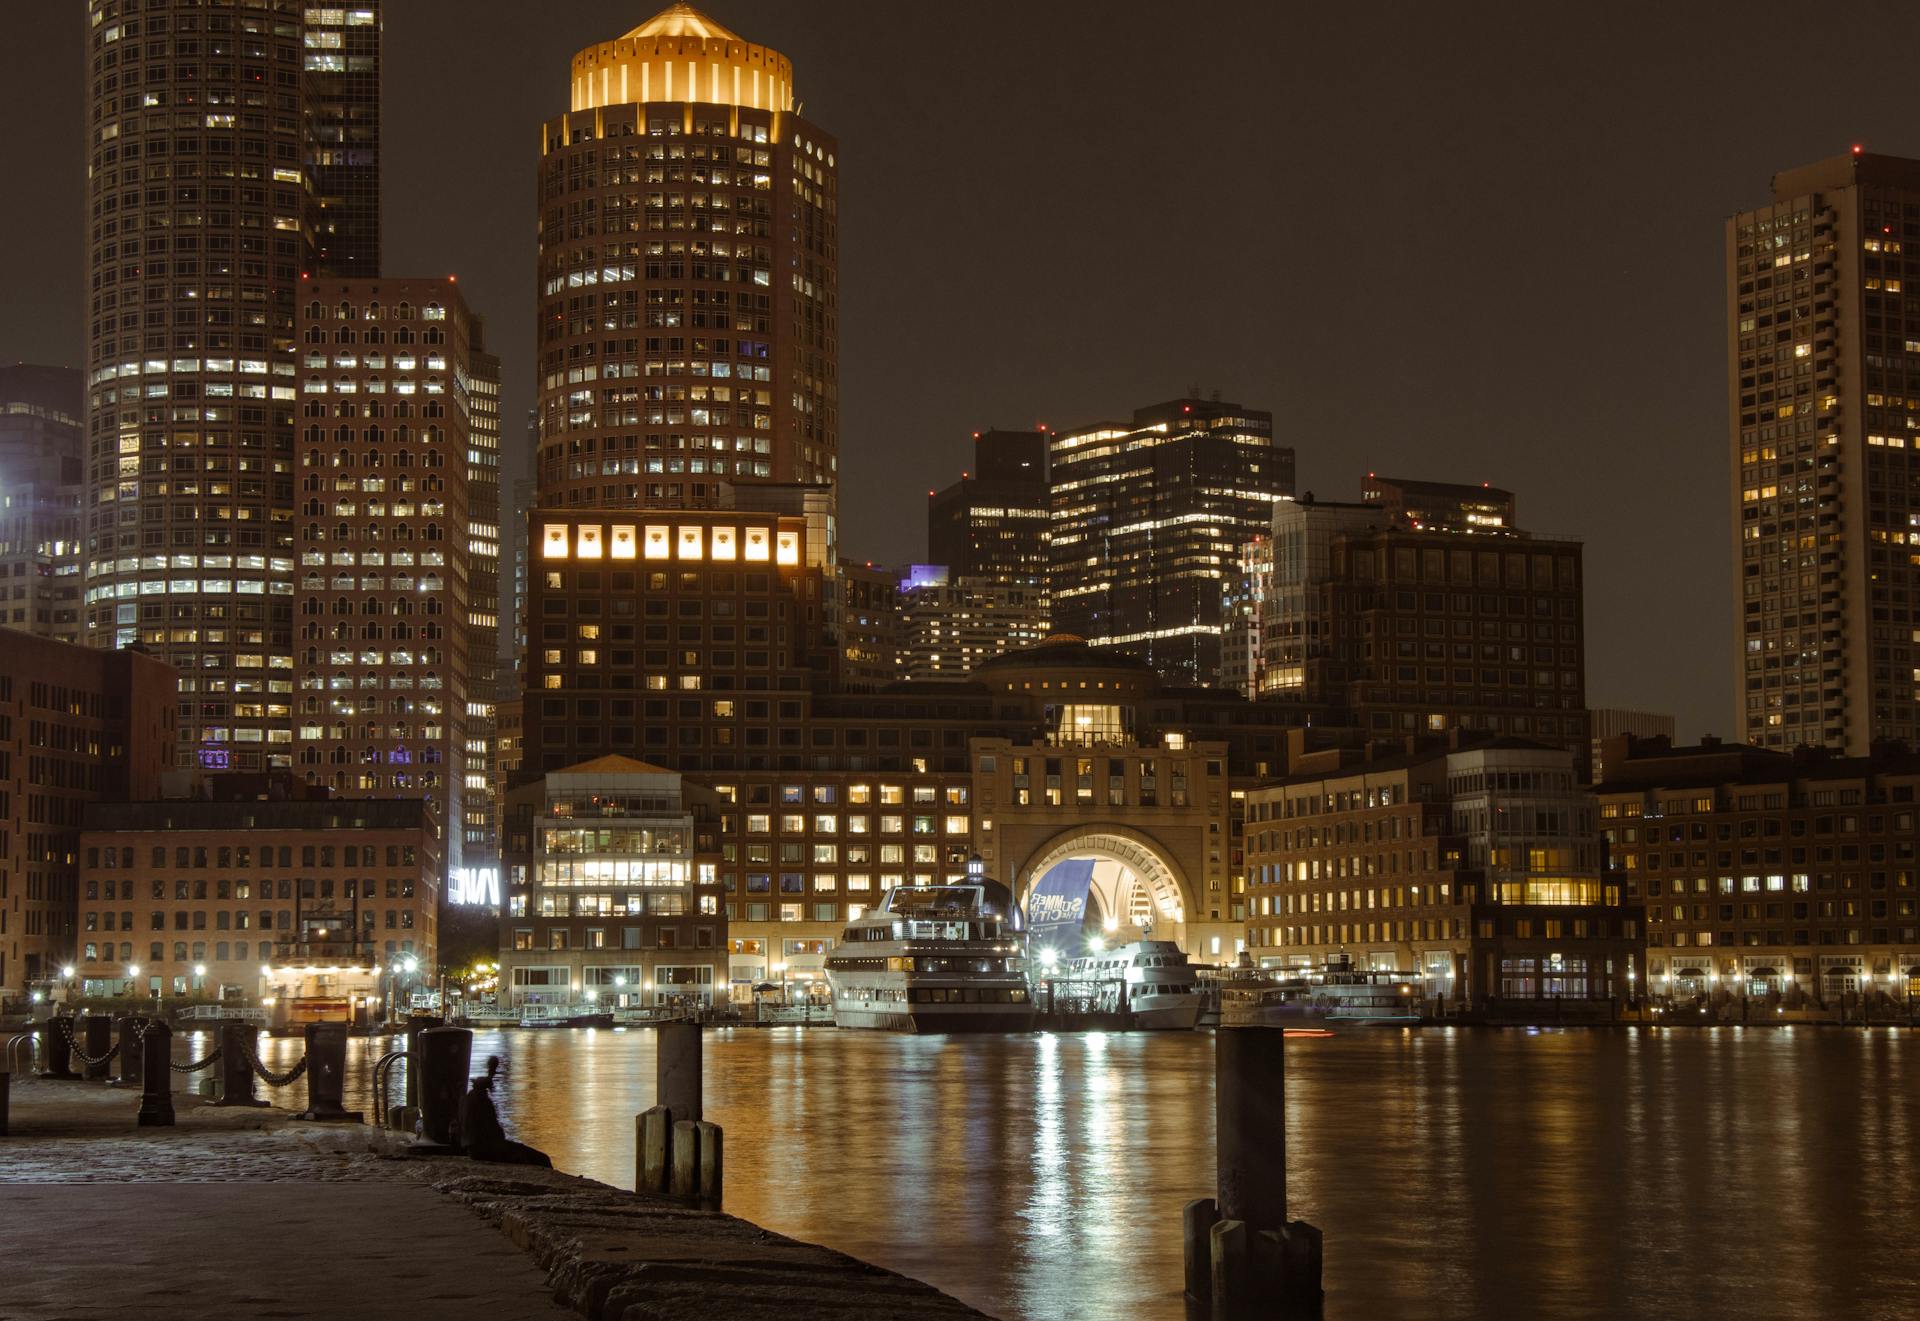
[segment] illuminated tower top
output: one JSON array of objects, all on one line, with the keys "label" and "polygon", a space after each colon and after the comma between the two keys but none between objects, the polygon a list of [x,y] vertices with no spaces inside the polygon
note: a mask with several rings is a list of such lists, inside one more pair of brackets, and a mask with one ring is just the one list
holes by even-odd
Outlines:
[{"label": "illuminated tower top", "polygon": [[684,102],[738,106],[777,111],[793,110],[792,63],[781,53],[747,41],[685,3],[677,3],[618,38],[586,48],[575,55],[571,63],[571,110],[577,111],[638,102]]}]

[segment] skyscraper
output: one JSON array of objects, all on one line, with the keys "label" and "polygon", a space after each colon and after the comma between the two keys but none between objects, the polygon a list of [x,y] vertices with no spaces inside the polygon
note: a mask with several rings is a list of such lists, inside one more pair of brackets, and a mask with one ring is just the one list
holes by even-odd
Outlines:
[{"label": "skyscraper", "polygon": [[1271,413],[1190,397],[1138,409],[1129,423],[1101,423],[1052,435],[1049,441],[1051,606],[1053,627],[1083,637],[1096,647],[1117,647],[1142,659],[1172,681],[1211,684],[1220,670],[1226,580],[1237,572],[1243,544],[1269,528],[1275,503],[1293,494],[1294,450],[1273,441]]},{"label": "skyscraper", "polygon": [[463,806],[465,817],[460,855],[466,867],[493,865],[498,859],[498,824],[491,793],[498,738],[497,712],[501,663],[502,536],[500,358],[485,349],[483,319],[473,316],[469,357],[467,470],[468,518],[466,541],[469,587],[467,626],[467,698]]},{"label": "skyscraper", "polygon": [[307,229],[314,247],[313,274],[340,277],[367,277],[381,273],[379,206],[380,196],[382,0],[333,1],[306,4],[302,87],[305,94]]},{"label": "skyscraper", "polygon": [[1854,151],[1774,176],[1771,202],[1725,222],[1733,575],[1739,586],[1733,636],[1742,739],[1772,749],[1820,744],[1864,756],[1877,739],[1920,739],[1920,499],[1912,494],[1920,469],[1920,393],[1910,393],[1906,373],[1920,369],[1920,303],[1909,313],[1904,244],[1920,241],[1920,161]]},{"label": "skyscraper", "polygon": [[[335,30],[299,0],[88,0],[87,202],[89,207],[85,626],[92,646],[145,645],[181,672],[179,733],[183,758],[210,768],[258,769],[291,765],[296,283],[314,264],[309,160],[317,103],[344,122],[365,120],[345,100],[377,89],[377,77],[312,98],[305,66],[309,40]],[[341,8],[341,51],[378,50],[347,30],[379,10],[365,2]],[[348,233],[335,225],[335,248],[377,251],[377,241]],[[367,224],[378,208],[337,212]]]},{"label": "skyscraper", "polygon": [[0,367],[0,625],[70,642],[79,641],[82,580],[80,545],[84,450],[82,373],[72,368],[18,364]]},{"label": "skyscraper", "polygon": [[1047,534],[1050,516],[1046,469],[1047,431],[1039,428],[1031,431],[976,431],[973,465],[957,482],[929,495],[928,563],[946,566],[953,579],[981,579],[1001,585],[1045,588],[1048,572]]},{"label": "skyscraper", "polygon": [[474,628],[475,579],[487,590],[486,549],[476,554],[470,529],[475,483],[471,452],[489,443],[485,410],[474,407],[475,381],[492,368],[477,345],[478,327],[451,280],[439,278],[304,281],[300,315],[302,422],[298,446],[299,481],[297,627],[293,674],[298,684],[297,766],[304,779],[349,797],[426,799],[449,866],[463,866],[467,793],[486,795],[484,752],[476,767],[469,741],[470,703],[490,703],[492,694],[472,687],[474,656],[490,666],[497,643],[490,628]]},{"label": "skyscraper", "polygon": [[689,508],[716,504],[722,483],[833,483],[838,446],[837,144],[796,112],[791,62],[777,52],[748,42],[684,4],[676,4],[618,38],[586,48],[573,58],[570,110],[542,126],[539,189],[538,479],[542,506]]}]

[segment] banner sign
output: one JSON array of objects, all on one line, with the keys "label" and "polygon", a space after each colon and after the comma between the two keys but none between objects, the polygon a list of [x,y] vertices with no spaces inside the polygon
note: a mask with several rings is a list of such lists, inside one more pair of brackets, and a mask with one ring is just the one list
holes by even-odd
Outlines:
[{"label": "banner sign", "polygon": [[1029,950],[1036,952],[1050,947],[1064,958],[1079,955],[1084,926],[1094,903],[1092,888],[1095,859],[1069,859],[1053,865],[1036,883],[1027,903]]}]

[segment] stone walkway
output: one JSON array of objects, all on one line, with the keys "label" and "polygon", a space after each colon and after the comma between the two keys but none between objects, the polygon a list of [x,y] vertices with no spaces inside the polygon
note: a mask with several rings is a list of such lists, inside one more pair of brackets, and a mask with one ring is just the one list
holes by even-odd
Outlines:
[{"label": "stone walkway", "polygon": [[221,1109],[177,1093],[175,1128],[137,1128],[138,1094],[97,1085],[14,1078],[11,1135],[0,1139],[0,1209],[5,1213],[6,1251],[0,1270],[0,1321],[77,1321],[104,1316],[318,1318],[389,1321],[590,1317],[600,1321],[954,1321],[983,1315],[924,1284],[739,1220],[550,1171],[406,1156],[386,1134],[366,1127],[301,1124],[277,1109]]}]

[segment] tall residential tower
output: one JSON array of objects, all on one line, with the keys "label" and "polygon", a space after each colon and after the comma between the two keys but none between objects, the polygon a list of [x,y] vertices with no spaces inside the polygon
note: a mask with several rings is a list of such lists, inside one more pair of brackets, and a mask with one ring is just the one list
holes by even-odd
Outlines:
[{"label": "tall residential tower", "polygon": [[1909,317],[1905,244],[1920,243],[1920,162],[1854,151],[1774,176],[1771,202],[1726,221],[1728,388],[1734,577],[1739,585],[1733,635],[1741,737],[1770,749],[1819,744],[1863,756],[1876,740],[1920,738],[1920,458],[1920,391],[1910,391],[1909,374],[1920,374],[1920,296]]},{"label": "tall residential tower", "polygon": [[723,484],[834,482],[838,442],[837,143],[797,113],[791,64],[785,56],[737,36],[683,3],[675,5],[620,37],[586,48],[573,58],[570,110],[542,125],[539,193],[538,480],[542,506],[686,508],[716,505]]},{"label": "tall residential tower", "polygon": [[[342,45],[378,62],[378,9],[370,4],[339,6],[341,23],[309,23],[309,4],[291,0],[89,0],[87,97],[88,307],[85,634],[95,647],[145,646],[180,672],[180,756],[205,768],[254,770],[291,765],[294,556],[295,296],[300,275],[315,268],[313,148],[317,107],[343,122],[366,120],[347,100],[377,93],[377,69],[320,94],[308,77],[307,54],[337,29]],[[332,212],[332,244],[378,252],[378,236],[348,232],[377,222],[377,207]]]}]

